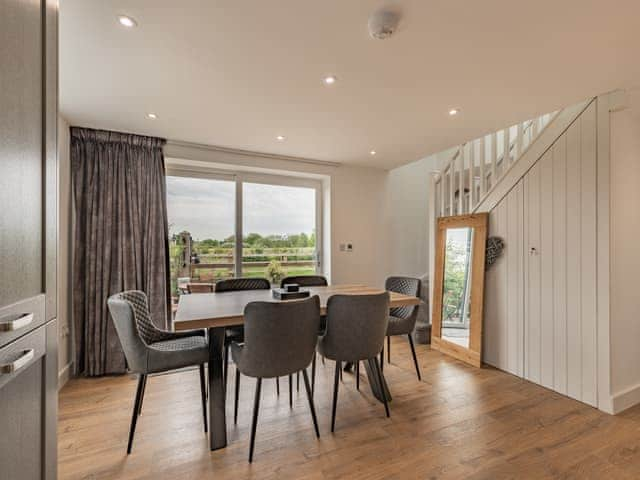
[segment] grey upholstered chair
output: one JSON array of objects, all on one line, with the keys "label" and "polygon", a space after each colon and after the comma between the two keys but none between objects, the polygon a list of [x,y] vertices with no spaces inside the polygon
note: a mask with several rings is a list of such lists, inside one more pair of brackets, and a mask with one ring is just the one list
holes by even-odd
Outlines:
[{"label": "grey upholstered chair", "polygon": [[[304,300],[285,302],[251,302],[244,309],[244,344],[233,342],[232,353],[238,372],[257,379],[250,443],[249,462],[252,462],[254,449],[256,428],[258,416],[262,379],[290,375],[302,371],[306,391],[314,425],[316,436],[319,437],[317,420],[306,369],[309,365],[315,350],[320,319],[320,304],[317,295]],[[235,409],[237,413],[238,391],[236,388]]]},{"label": "grey upholstered chair", "polygon": [[[325,334],[318,340],[318,351],[325,357],[336,361],[331,426],[331,431],[334,432],[339,379],[342,362],[352,362],[358,365],[361,360],[373,360],[379,383],[383,385],[383,375],[377,357],[384,345],[384,340],[388,324],[389,300],[389,292],[384,292],[379,294],[357,295],[335,295],[329,298],[327,305],[327,325]],[[386,398],[383,394],[386,415],[389,417],[389,410]]]},{"label": "grey upholstered chair", "polygon": [[126,291],[109,297],[107,304],[127,361],[130,371],[139,375],[128,441],[127,454],[131,453],[137,420],[141,412],[148,374],[164,372],[189,366],[198,365],[200,370],[200,382],[205,433],[207,430],[206,386],[205,382],[204,365],[208,360],[208,344],[204,331],[170,332],[158,329],[151,320],[147,298],[143,291]]},{"label": "grey upholstered chair", "polygon": [[[328,282],[325,276],[319,275],[301,275],[297,276],[289,276],[282,279],[280,285],[283,289],[285,284],[297,284],[303,287],[317,287],[328,286]],[[316,362],[316,357],[314,354],[312,365],[312,378],[311,382],[312,388],[312,395],[315,388]],[[324,332],[325,326],[324,316],[322,319],[321,317],[320,333]],[[299,389],[299,374],[297,374],[296,383],[298,391]],[[291,400],[291,386],[290,388],[290,402]],[[324,356],[322,359],[324,365]]]},{"label": "grey upholstered chair", "polygon": [[297,284],[303,287],[328,286],[328,282],[325,276],[318,275],[302,275],[298,276],[289,276],[282,279],[280,284],[281,288],[286,284]]},{"label": "grey upholstered chair", "polygon": [[[264,278],[235,278],[216,282],[215,287],[215,293],[238,291],[257,290],[269,290],[271,287],[270,282]],[[225,386],[227,381],[230,346],[233,341],[242,342],[243,334],[243,326],[230,327],[225,330],[225,351],[223,379]]]},{"label": "grey upholstered chair", "polygon": [[[418,379],[422,380],[412,335],[418,316],[419,305],[412,306],[396,307],[391,309],[389,313],[389,323],[387,331],[387,359],[390,364],[390,336],[407,335],[412,353]],[[388,277],[385,283],[386,290],[407,295],[418,297],[421,291],[421,280],[416,278],[396,276]],[[384,349],[382,350],[380,360],[382,370],[384,363]]]},{"label": "grey upholstered chair", "polygon": [[255,290],[266,289],[271,289],[270,282],[264,278],[235,278],[218,281],[215,285],[215,293],[230,291]]}]

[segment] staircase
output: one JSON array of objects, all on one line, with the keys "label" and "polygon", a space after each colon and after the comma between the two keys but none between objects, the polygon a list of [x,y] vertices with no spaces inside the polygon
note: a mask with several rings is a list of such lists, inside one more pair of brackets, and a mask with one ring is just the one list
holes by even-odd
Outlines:
[{"label": "staircase", "polygon": [[434,179],[434,201],[431,207],[434,211],[432,218],[472,213],[476,210],[535,141],[552,123],[559,113],[556,111],[525,121],[458,146],[451,158],[443,165]]}]

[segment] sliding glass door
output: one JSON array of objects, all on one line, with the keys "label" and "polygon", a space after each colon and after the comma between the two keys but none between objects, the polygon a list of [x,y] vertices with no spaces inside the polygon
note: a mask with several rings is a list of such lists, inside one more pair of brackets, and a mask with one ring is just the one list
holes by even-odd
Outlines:
[{"label": "sliding glass door", "polygon": [[171,287],[172,296],[176,296],[186,289],[186,283],[213,283],[217,280],[234,277],[236,271],[235,250],[236,246],[235,235],[235,197],[236,185],[235,181],[215,178],[169,175],[167,179],[167,197],[170,255]]},{"label": "sliding glass door", "polygon": [[212,284],[221,279],[243,276],[248,277],[264,277],[277,285],[284,276],[313,274],[320,271],[321,219],[320,182],[278,176],[238,174],[214,174],[169,168],[167,179],[167,192],[171,271],[171,290],[174,298],[185,292],[187,283],[205,283]]},{"label": "sliding glass door", "polygon": [[284,276],[313,274],[317,272],[318,259],[317,242],[316,188],[300,187],[243,182],[242,203],[243,244],[242,253],[242,275],[246,277],[264,277],[277,284]]}]

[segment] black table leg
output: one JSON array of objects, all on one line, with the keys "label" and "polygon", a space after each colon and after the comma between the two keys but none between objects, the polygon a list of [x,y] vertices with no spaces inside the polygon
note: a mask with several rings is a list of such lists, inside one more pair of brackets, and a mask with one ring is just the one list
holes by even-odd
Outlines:
[{"label": "black table leg", "polygon": [[373,395],[377,399],[383,403],[385,396],[387,400],[391,402],[392,398],[385,380],[383,376],[378,377],[377,372],[377,368],[375,364],[375,359],[370,359],[363,362],[367,374],[370,387]]},{"label": "black table leg", "polygon": [[223,379],[223,360],[225,328],[208,328],[209,346],[209,358],[208,369],[209,391],[209,423],[210,449],[214,450],[226,447],[227,443],[226,416],[226,396],[225,387]]}]

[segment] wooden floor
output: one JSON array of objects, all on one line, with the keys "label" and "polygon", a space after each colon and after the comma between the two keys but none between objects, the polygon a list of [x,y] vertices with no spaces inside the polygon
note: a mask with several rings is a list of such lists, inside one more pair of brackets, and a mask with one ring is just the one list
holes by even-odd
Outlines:
[{"label": "wooden floor", "polygon": [[294,396],[294,410],[289,409],[286,379],[281,380],[281,395],[276,397],[274,381],[264,381],[254,463],[247,462],[254,381],[243,376],[239,422],[235,428],[229,415],[229,447],[210,453],[202,423],[197,370],[150,378],[132,454],[126,456],[127,435],[136,382],[132,376],[71,380],[61,392],[59,422],[59,479],[243,479],[491,479],[640,479],[640,407],[613,417],[538,386],[491,368],[475,369],[418,345],[423,382],[417,382],[406,341],[394,338],[391,365],[386,364],[384,371],[392,392],[391,419],[386,419],[382,405],[373,401],[365,379],[357,393],[353,374],[345,374],[340,391],[335,435],[330,433],[330,416],[333,364],[319,365],[318,387],[315,396],[322,438],[316,440],[303,390]]}]

